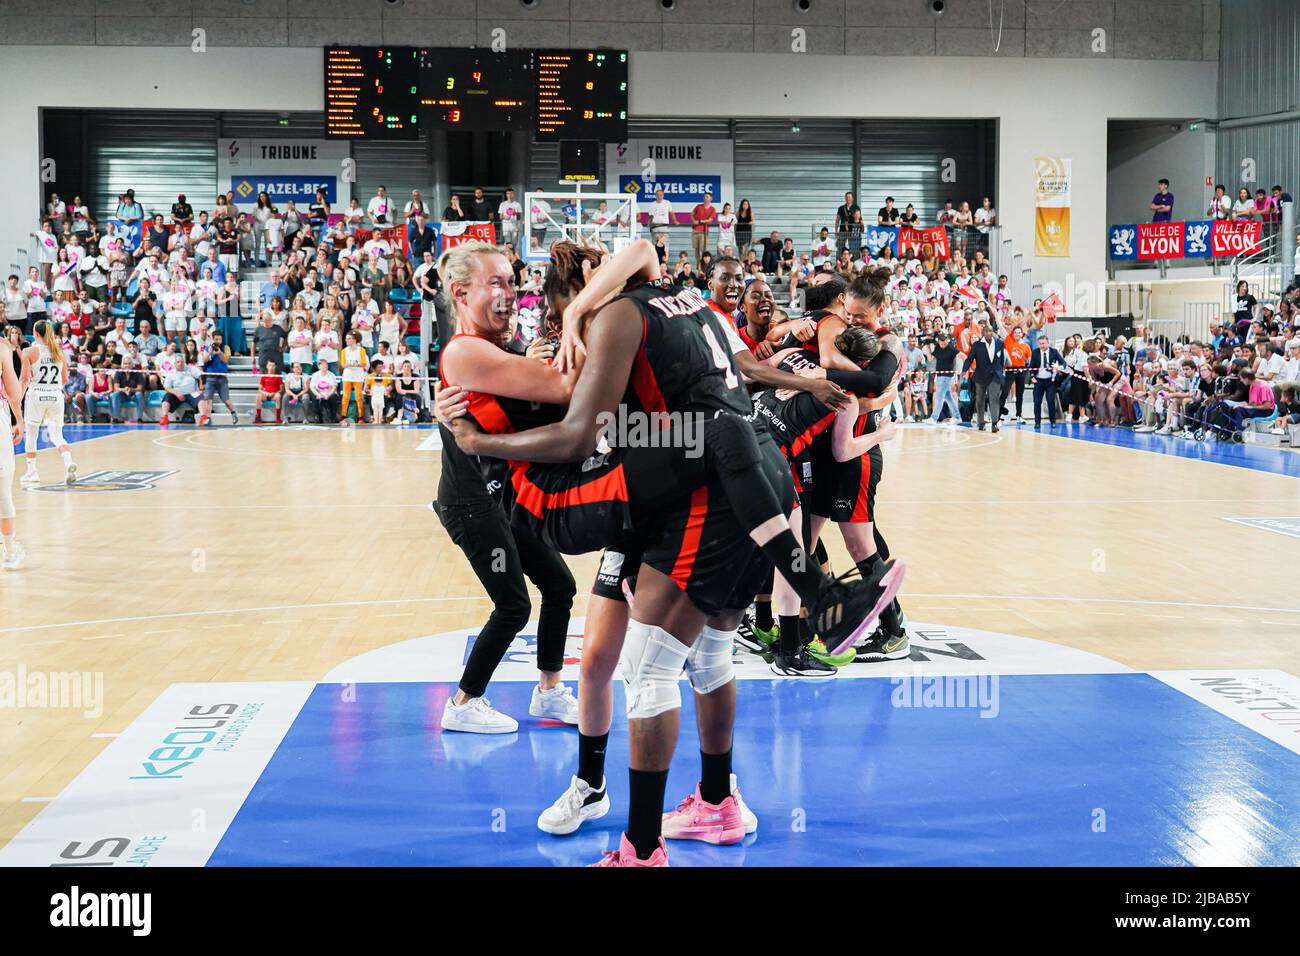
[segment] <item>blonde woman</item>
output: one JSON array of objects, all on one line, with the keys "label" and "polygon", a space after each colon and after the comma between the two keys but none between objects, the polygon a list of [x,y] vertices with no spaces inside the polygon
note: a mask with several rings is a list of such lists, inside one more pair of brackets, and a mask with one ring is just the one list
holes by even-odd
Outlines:
[{"label": "blonde woman", "polygon": [[63,387],[67,380],[67,360],[50,320],[38,320],[33,327],[34,344],[24,350],[24,373],[27,387],[23,407],[27,438],[25,454],[27,466],[22,483],[40,483],[36,463],[37,447],[41,425],[46,427],[50,440],[62,458],[65,470],[64,481],[69,486],[75,483],[77,469],[62,431],[65,414]]}]

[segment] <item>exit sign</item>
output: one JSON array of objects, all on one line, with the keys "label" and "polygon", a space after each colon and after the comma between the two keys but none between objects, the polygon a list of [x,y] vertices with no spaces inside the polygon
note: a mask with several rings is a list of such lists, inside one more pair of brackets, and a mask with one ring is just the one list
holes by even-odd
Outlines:
[{"label": "exit sign", "polygon": [[1208,187],[1212,186],[1213,182],[1213,176],[1205,176],[1205,185]]}]

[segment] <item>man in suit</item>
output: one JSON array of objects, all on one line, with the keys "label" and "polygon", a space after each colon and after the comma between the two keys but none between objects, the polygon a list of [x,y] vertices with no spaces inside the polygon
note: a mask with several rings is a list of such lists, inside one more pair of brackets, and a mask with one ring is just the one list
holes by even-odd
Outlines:
[{"label": "man in suit", "polygon": [[980,324],[980,338],[973,343],[963,368],[963,373],[970,374],[973,369],[978,430],[984,430],[986,408],[992,419],[992,433],[998,433],[1002,399],[1002,389],[1005,378],[1006,353],[1003,343],[994,335],[992,324],[986,321]]},{"label": "man in suit", "polygon": [[1064,374],[1064,360],[1059,351],[1051,346],[1048,335],[1044,333],[1038,337],[1037,346],[1032,352],[1028,364],[1028,376],[1033,385],[1033,400],[1035,428],[1041,428],[1042,404],[1045,396],[1048,404],[1048,414],[1051,428],[1055,426],[1057,417],[1057,388],[1059,380]]}]

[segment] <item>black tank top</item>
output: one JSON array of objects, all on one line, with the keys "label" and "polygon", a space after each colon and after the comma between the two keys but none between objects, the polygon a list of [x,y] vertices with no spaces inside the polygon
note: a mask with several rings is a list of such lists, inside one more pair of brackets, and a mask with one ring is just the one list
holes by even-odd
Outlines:
[{"label": "black tank top", "polygon": [[[811,476],[811,466],[803,467],[810,461],[814,444],[821,437],[829,434],[835,419],[835,410],[808,392],[798,392],[786,399],[778,399],[775,389],[764,389],[754,394],[754,420],[765,424],[793,468],[800,491],[807,484]],[[807,353],[797,350],[783,357],[777,365],[783,371],[798,374],[811,367],[820,367]]]},{"label": "black tank top", "polygon": [[651,410],[710,412],[725,411],[749,417],[753,407],[736,365],[728,338],[707,301],[694,289],[678,289],[661,280],[641,286],[621,296],[634,302],[642,313],[644,328],[642,349],[634,366],[631,384],[643,406]]}]

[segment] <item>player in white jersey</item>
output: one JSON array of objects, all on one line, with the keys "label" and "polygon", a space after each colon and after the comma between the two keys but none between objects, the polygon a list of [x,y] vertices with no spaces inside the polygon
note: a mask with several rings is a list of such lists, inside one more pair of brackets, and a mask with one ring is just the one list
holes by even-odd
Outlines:
[{"label": "player in white jersey", "polygon": [[28,380],[23,405],[23,415],[28,436],[26,444],[27,469],[22,478],[22,483],[39,483],[40,479],[36,466],[37,446],[41,425],[46,427],[50,440],[61,455],[65,469],[65,484],[72,485],[76,479],[76,466],[63,433],[64,412],[65,406],[63,387],[67,379],[67,362],[50,321],[40,320],[33,325],[34,344],[23,350]]},{"label": "player in white jersey", "polygon": [[12,493],[12,482],[15,469],[14,447],[24,436],[23,418],[16,412],[22,392],[19,376],[15,371],[13,349],[6,340],[0,338],[0,540],[3,544],[3,566],[7,571],[17,568],[25,556],[24,548],[16,540],[16,510]]}]

